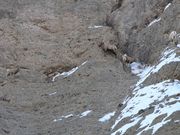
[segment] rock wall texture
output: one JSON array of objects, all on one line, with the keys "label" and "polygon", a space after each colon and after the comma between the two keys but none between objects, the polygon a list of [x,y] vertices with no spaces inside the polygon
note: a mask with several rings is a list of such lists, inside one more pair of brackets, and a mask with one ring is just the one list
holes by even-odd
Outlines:
[{"label": "rock wall texture", "polygon": [[[129,72],[129,68],[122,58],[125,54],[131,58],[147,66],[156,64],[165,48],[175,48],[180,42],[180,0],[0,0],[0,105],[0,135],[7,135],[85,135],[108,135],[112,133],[111,127],[120,112],[124,106],[123,103],[125,97],[132,94],[133,85],[137,82],[138,77]],[[146,85],[160,82],[169,79],[180,79],[180,68],[179,61],[167,64],[156,73],[151,75],[144,81]],[[171,123],[161,128],[157,134],[179,134],[180,130],[177,124]],[[116,110],[115,116],[108,122],[102,123],[98,121],[104,114]],[[136,127],[124,133],[132,135],[136,133]],[[87,117],[83,117],[83,112],[91,110]],[[179,114],[177,113],[171,117],[179,118]],[[174,52],[179,56],[179,48]],[[68,76],[69,71],[74,73]],[[128,72],[126,72],[124,67],[128,68]],[[152,134],[149,130],[146,134]]]}]

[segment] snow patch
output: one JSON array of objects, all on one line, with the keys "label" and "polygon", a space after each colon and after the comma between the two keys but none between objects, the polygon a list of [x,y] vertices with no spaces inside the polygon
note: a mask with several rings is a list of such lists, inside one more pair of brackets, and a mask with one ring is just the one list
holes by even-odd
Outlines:
[{"label": "snow patch", "polygon": [[169,3],[164,9],[164,11],[168,8],[170,7],[171,3]]},{"label": "snow patch", "polygon": [[177,47],[180,48],[180,44],[177,44]]},{"label": "snow patch", "polygon": [[[145,70],[140,71],[142,72],[136,75],[139,76],[140,76],[140,80],[137,82],[136,86],[138,86],[144,82],[150,75],[158,72],[163,66],[172,62],[179,62],[180,60],[180,56],[175,57],[177,56],[176,55],[175,50],[178,48],[171,49],[167,48],[162,54],[160,61],[158,64],[151,67],[147,67],[143,69]],[[137,68],[136,70],[138,70]]]},{"label": "snow patch", "polygon": [[[142,130],[139,134],[146,130],[153,129],[153,133],[154,133],[161,127],[168,122],[170,121],[166,119],[174,112],[179,111],[180,111],[180,98],[177,98],[173,99],[174,104],[168,105],[173,100],[169,100],[165,102],[163,101],[168,97],[174,96],[180,93],[180,82],[179,80],[175,80],[174,82],[169,81],[171,80],[167,80],[160,83],[155,84],[147,86],[143,88],[139,88],[134,91],[134,95],[127,103],[126,107],[122,110],[120,115],[115,122],[115,123],[112,127],[113,130],[119,122],[125,118],[132,117],[131,121],[113,133],[112,134],[119,132],[122,134],[127,131],[128,128],[125,127],[133,127],[128,125],[135,125],[132,123],[136,123],[140,122],[141,118],[139,116],[135,116],[140,110],[144,110],[150,107],[157,102],[161,102],[157,105],[154,105],[154,112],[151,114],[147,115],[144,119],[140,124],[141,124],[140,128],[146,127],[146,128]],[[151,125],[154,119],[163,114],[166,114],[166,116],[163,120],[158,123],[154,125]]]},{"label": "snow patch", "polygon": [[67,72],[59,73],[52,78],[53,83],[57,77],[62,76],[64,78],[65,78],[71,75],[76,72],[79,68],[87,63],[87,61],[83,62],[80,66],[74,68]]},{"label": "snow patch", "polygon": [[88,110],[84,112],[83,112],[79,115],[70,114],[68,115],[63,116],[65,115],[63,115],[58,118],[59,119],[54,119],[53,122],[62,121],[64,119],[66,119],[72,117],[80,117],[78,118],[86,117],[90,112],[91,114],[92,110]]},{"label": "snow patch", "polygon": [[130,99],[130,97],[126,96],[125,101],[124,99],[123,104],[126,104]]},{"label": "snow patch", "polygon": [[57,92],[52,92],[54,93],[50,93],[49,96],[55,95]]},{"label": "snow patch", "polygon": [[180,120],[176,120],[173,122],[177,123],[180,123]]},{"label": "snow patch", "polygon": [[62,121],[60,120],[66,119],[74,116],[72,115],[74,114],[68,114],[70,115],[62,116],[60,118],[52,120],[54,121],[52,122]]},{"label": "snow patch", "polygon": [[96,26],[91,26],[87,27],[90,29],[95,29],[104,27],[100,25],[94,25]]},{"label": "snow patch", "polygon": [[140,118],[133,118],[131,122],[125,125],[121,128],[112,133],[111,135],[116,135],[118,133],[125,134],[126,131],[130,128],[136,125],[142,118],[143,117],[138,117]]},{"label": "snow patch", "polygon": [[60,118],[58,119],[54,119],[53,122],[61,121],[63,119]]},{"label": "snow patch", "polygon": [[130,64],[131,70],[132,73],[140,77],[140,78],[144,78],[148,72],[152,69],[152,67],[143,65],[143,64],[136,62],[134,62]]},{"label": "snow patch", "polygon": [[[142,121],[141,122],[141,126],[138,128],[145,128],[136,135],[140,135],[143,132],[148,130],[151,129],[153,130],[152,133],[153,134],[160,128],[167,123],[171,121],[171,119],[168,119],[170,115],[172,115],[174,112],[179,111],[180,111],[180,104],[178,99],[177,102],[171,105],[168,105],[164,103],[162,103],[159,105],[155,106],[155,108],[154,112],[146,116],[144,120]],[[166,116],[162,119],[164,120],[162,120],[157,123],[153,125],[152,124],[153,120],[154,120],[159,116],[163,115],[166,114]]]},{"label": "snow patch", "polygon": [[101,118],[98,120],[101,122],[105,122],[111,119],[111,116],[112,118],[115,114],[115,110],[114,112],[109,112],[111,113],[106,114]]},{"label": "snow patch", "polygon": [[80,118],[87,116],[88,114],[92,112],[92,110],[88,110],[86,111],[82,113],[81,112]]},{"label": "snow patch", "polygon": [[160,18],[154,20],[147,26],[149,27],[153,25],[153,24],[158,22],[162,19]]}]

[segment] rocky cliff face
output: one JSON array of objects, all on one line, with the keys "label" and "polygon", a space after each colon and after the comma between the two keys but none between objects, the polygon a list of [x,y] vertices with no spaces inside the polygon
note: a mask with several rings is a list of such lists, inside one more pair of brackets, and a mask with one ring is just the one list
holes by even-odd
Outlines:
[{"label": "rocky cliff face", "polygon": [[[0,134],[4,135],[8,134],[13,135],[39,135],[43,134],[56,135],[76,135],[141,134],[179,134],[179,114],[180,108],[179,104],[180,82],[179,48],[180,44],[180,4],[179,0],[30,0],[0,0],[0,100],[1,104],[0,109]],[[125,63],[129,60],[124,60],[122,56],[126,56],[133,59],[132,63]]]},{"label": "rocky cliff face", "polygon": [[[135,58],[142,63],[145,63],[149,65],[149,68],[145,68],[141,65],[131,64],[132,71],[137,72],[137,70],[144,70],[137,73],[140,79],[135,86],[133,92],[133,96],[128,99],[125,104],[117,115],[114,120],[112,120],[113,125],[111,129],[113,135],[118,134],[177,134],[179,133],[179,129],[173,126],[173,116],[177,117],[179,114],[178,110],[179,106],[178,102],[179,84],[179,60],[179,38],[180,40],[179,31],[179,25],[180,5],[179,1],[163,1],[159,0],[153,1],[146,1],[142,0],[138,1],[126,0],[128,1],[118,1],[122,3],[114,10],[109,13],[107,20],[107,24],[111,27],[116,31],[118,39],[118,48],[123,54],[125,53]],[[177,84],[175,89],[167,86],[174,80],[177,80]],[[175,92],[176,94],[171,95],[168,90]],[[170,107],[173,111],[169,113],[167,113]],[[171,129],[175,130],[172,132],[167,132]],[[169,101],[169,97],[171,100],[178,99],[173,101]],[[174,110],[173,110],[173,106],[177,109]],[[150,95],[151,92],[155,94]],[[175,86],[174,82],[171,83]],[[156,95],[160,95],[157,98]],[[164,97],[161,95],[167,95]],[[161,130],[160,127],[164,127]],[[165,85],[168,87],[163,87]],[[166,133],[163,131],[167,131]],[[161,81],[166,80],[163,82]]]}]

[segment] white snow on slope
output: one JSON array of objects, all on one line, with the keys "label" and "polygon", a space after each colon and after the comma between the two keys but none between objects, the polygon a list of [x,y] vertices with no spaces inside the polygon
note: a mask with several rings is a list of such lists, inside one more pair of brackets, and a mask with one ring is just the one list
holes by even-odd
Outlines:
[{"label": "white snow on slope", "polygon": [[142,118],[143,117],[138,117],[140,118],[135,118],[131,119],[131,122],[127,124],[126,124],[119,129],[112,133],[111,135],[116,135],[118,133],[124,134],[128,129],[136,125]]},{"label": "white snow on slope", "polygon": [[83,62],[80,66],[74,68],[67,72],[59,73],[53,77],[52,81],[54,82],[57,77],[62,76],[64,78],[68,77],[69,76],[76,72],[80,67],[87,63],[87,61]]},{"label": "white snow on slope", "polygon": [[54,93],[50,93],[49,96],[55,95],[57,92],[52,92]]},{"label": "white snow on slope", "polygon": [[154,20],[147,26],[149,27],[153,25],[153,24],[158,22],[162,19],[160,18]]},{"label": "white snow on slope", "polygon": [[81,112],[80,118],[87,116],[88,114],[92,112],[92,110],[88,110],[86,111],[82,113]]},{"label": "white snow on slope", "polygon": [[[176,62],[180,61],[180,56],[176,56],[175,50],[179,48],[169,49],[168,47],[162,54],[161,58],[159,63],[154,66],[150,67],[146,67],[142,65],[139,63],[132,63],[131,68],[133,73],[140,77],[140,79],[136,85],[136,87],[133,92],[133,97],[126,100],[126,107],[124,108],[112,127],[112,131],[123,119],[127,118],[131,118],[128,123],[124,125],[120,128],[113,132],[111,135],[115,135],[116,133],[120,133],[121,135],[125,134],[128,129],[134,126],[139,122],[140,126],[138,130],[138,135],[139,135],[144,131],[151,129],[153,130],[152,133],[153,134],[162,126],[170,121],[169,116],[173,113],[177,111],[180,111],[180,98],[173,98],[172,96],[176,97],[176,95],[180,94],[180,81],[178,80],[168,80],[155,84],[154,84],[141,88],[138,86],[143,83],[146,78],[150,77],[148,76],[157,72],[165,65],[172,62]],[[138,116],[138,113],[143,110],[143,111],[148,109],[149,107],[153,107],[154,109],[153,113],[149,114],[148,114],[144,117],[139,114]],[[156,124],[152,125],[153,120],[154,120],[161,115],[166,114],[164,118],[160,121],[159,120]],[[169,100],[165,99],[169,98]]]},{"label": "white snow on slope", "polygon": [[180,62],[180,56],[175,57],[177,56],[176,55],[175,50],[177,50],[177,48],[171,49],[167,48],[162,54],[162,56],[159,63],[158,64],[151,67],[144,67],[144,71],[143,69],[139,74],[136,75],[140,77],[140,80],[137,82],[136,86],[138,86],[144,82],[150,75],[158,72],[163,66],[172,62]]},{"label": "white snow on slope", "polygon": [[100,25],[94,25],[96,26],[91,26],[87,27],[90,29],[95,29],[104,27]]},{"label": "white snow on slope", "polygon": [[[162,103],[159,105],[155,106],[155,108],[154,112],[146,116],[144,120],[142,121],[141,122],[141,127],[140,125],[139,130],[140,128],[144,128],[144,129],[140,131],[137,135],[140,135],[141,133],[150,129],[153,129],[152,134],[153,134],[160,128],[165,124],[171,121],[171,119],[169,119],[169,115],[170,117],[174,112],[179,111],[180,111],[180,104],[179,102],[180,100],[176,100],[177,102],[171,105],[165,104],[167,103]],[[166,115],[162,120],[157,123],[153,125],[152,124],[153,120],[154,120],[159,116],[165,115],[163,114],[167,114]]]},{"label": "white snow on slope", "polygon": [[[166,81],[148,86],[145,87],[137,90],[133,97],[127,102],[127,106],[122,110],[120,115],[113,126],[112,127],[113,130],[119,122],[125,118],[129,117],[133,117],[130,122],[119,129],[113,133],[111,135],[115,135],[115,133],[119,132],[123,134],[129,129],[125,127],[133,127],[129,125],[135,125],[132,123],[136,123],[140,122],[140,127],[141,128],[146,127],[146,128],[142,130],[139,134],[146,130],[153,129],[153,133],[154,133],[162,126],[166,123],[169,122],[167,119],[173,112],[180,111],[180,98],[174,99],[173,101],[171,100],[164,102],[164,100],[168,97],[176,95],[180,93],[180,81],[176,80],[174,82],[170,82],[170,80],[166,80]],[[148,115],[141,121],[142,122],[139,121],[143,118],[138,116],[134,117],[133,116],[137,114],[141,110],[143,110],[149,108],[152,104],[154,107],[154,112]],[[154,119],[163,114],[167,114],[165,118],[161,121],[155,125],[151,125]],[[176,103],[171,105],[166,104],[174,102],[177,101]],[[155,102],[160,102],[160,104],[156,105],[153,105]],[[162,106],[164,107],[159,107]]]},{"label": "white snow on slope", "polygon": [[180,48],[180,44],[177,44],[177,47]]},{"label": "white snow on slope", "polygon": [[109,112],[111,113],[106,114],[101,118],[98,120],[101,122],[105,122],[111,119],[111,116],[112,118],[115,114],[115,110],[114,112]]},{"label": "white snow on slope", "polygon": [[74,114],[70,114],[65,116],[64,115],[57,119],[54,119],[53,122],[62,121],[60,120],[66,119],[74,116],[72,115]]},{"label": "white snow on slope", "polygon": [[180,123],[180,120],[176,120],[173,122],[177,123]]},{"label": "white snow on slope", "polygon": [[164,9],[164,11],[168,8],[170,7],[171,3],[169,3]]},{"label": "white snow on slope", "polygon": [[80,118],[85,117],[90,113],[92,112],[92,110],[88,110],[83,112],[79,115],[80,114],[76,115],[73,114],[63,115],[58,118],[53,120],[53,122],[61,121],[68,118],[72,117],[76,117]]},{"label": "white snow on slope", "polygon": [[130,64],[131,68],[131,72],[136,75],[140,77],[140,78],[144,78],[152,69],[152,67],[143,65],[142,64],[137,62],[134,62]]}]

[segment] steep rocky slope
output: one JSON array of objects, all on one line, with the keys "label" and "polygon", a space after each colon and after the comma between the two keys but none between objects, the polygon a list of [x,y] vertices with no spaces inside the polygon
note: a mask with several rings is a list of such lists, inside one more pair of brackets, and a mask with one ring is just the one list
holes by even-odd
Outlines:
[{"label": "steep rocky slope", "polygon": [[[180,4],[179,0],[37,0],[0,0],[0,104],[0,134],[5,135],[60,135],[93,135],[126,134],[165,134],[179,134],[179,116],[180,107],[178,103],[180,90],[179,84],[180,74],[179,56],[180,38]],[[136,62],[128,65],[123,62],[121,57],[124,53],[136,59]],[[152,122],[145,118],[152,116]],[[128,73],[124,68],[128,68]],[[146,102],[141,106],[142,102]]]}]

